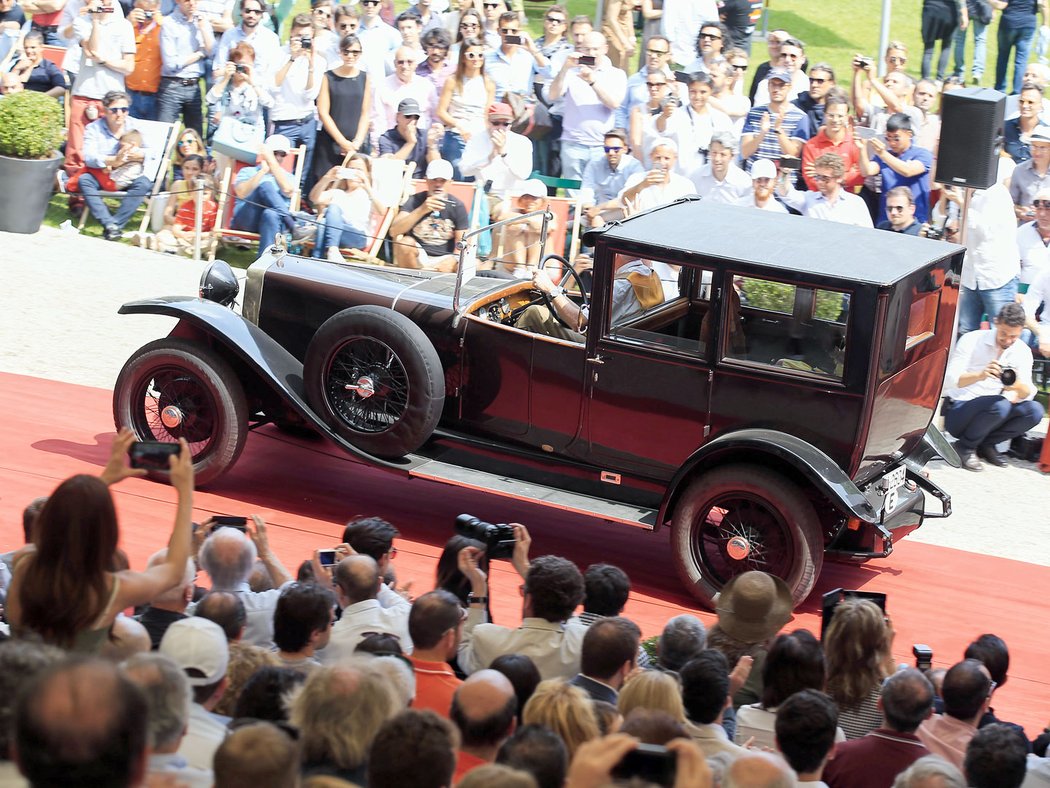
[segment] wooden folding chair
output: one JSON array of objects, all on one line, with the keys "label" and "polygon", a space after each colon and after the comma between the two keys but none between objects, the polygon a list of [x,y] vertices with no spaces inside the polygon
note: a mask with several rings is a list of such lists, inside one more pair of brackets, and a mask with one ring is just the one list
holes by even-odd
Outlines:
[{"label": "wooden folding chair", "polygon": [[380,263],[379,254],[386,239],[391,225],[400,208],[414,168],[413,164],[392,159],[373,159],[372,164],[372,181],[381,198],[390,205],[381,215],[373,213],[371,226],[369,227],[368,246],[364,249],[340,249],[341,254],[355,261],[373,263]]},{"label": "wooden folding chair", "polygon": [[[232,166],[227,168],[223,175],[218,207],[218,219],[216,223],[216,232],[219,244],[231,239],[259,242],[259,233],[235,229],[231,225],[237,198],[234,191],[234,184],[237,173],[248,165],[242,162],[235,162]],[[300,209],[301,201],[301,177],[305,162],[306,145],[292,150],[281,162],[282,168],[290,173],[295,185],[289,199],[289,210],[294,213]]]},{"label": "wooden folding chair", "polygon": [[[160,155],[148,157],[144,164],[143,176],[150,180],[152,184],[151,191],[143,204],[145,208],[144,215],[139,231],[140,243],[144,235],[150,214],[150,206],[154,198],[161,190],[170,165],[180,126],[178,122],[168,123],[135,119],[135,127],[142,133],[146,149],[150,151],[161,151]],[[104,199],[122,200],[127,194],[123,191],[100,191],[98,196]],[[86,223],[90,211],[85,203],[78,222],[78,230],[82,230]]]}]

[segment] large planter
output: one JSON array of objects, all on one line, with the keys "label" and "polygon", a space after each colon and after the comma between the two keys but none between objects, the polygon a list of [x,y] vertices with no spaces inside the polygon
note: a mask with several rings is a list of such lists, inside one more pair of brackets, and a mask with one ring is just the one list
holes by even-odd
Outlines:
[{"label": "large planter", "polygon": [[63,161],[63,156],[58,156],[48,159],[29,159],[13,158],[0,155],[0,202],[0,231],[27,234],[37,233],[43,221],[53,190],[55,174]]}]

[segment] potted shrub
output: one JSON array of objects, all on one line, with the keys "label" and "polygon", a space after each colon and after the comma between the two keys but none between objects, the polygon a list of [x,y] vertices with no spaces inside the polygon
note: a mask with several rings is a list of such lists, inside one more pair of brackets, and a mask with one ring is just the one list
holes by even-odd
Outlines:
[{"label": "potted shrub", "polygon": [[62,106],[56,99],[39,92],[23,91],[6,96],[0,102],[0,185],[0,230],[21,233],[34,233],[38,231],[45,215],[52,193],[55,174],[64,159],[57,149],[62,142],[64,125]]}]

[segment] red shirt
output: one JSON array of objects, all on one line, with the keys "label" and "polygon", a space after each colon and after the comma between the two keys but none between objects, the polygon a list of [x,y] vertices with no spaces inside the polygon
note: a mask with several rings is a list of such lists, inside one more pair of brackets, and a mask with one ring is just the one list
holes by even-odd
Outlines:
[{"label": "red shirt", "polygon": [[[176,213],[174,225],[182,229],[191,230],[195,227],[196,219],[196,213],[195,200],[191,198],[180,204]],[[202,201],[202,222],[201,231],[210,232],[214,227],[217,215],[217,203],[209,198]]]},{"label": "red shirt", "polygon": [[917,759],[931,753],[915,735],[880,728],[860,738],[837,744],[831,758],[824,769],[822,777],[829,788],[891,788],[897,775],[908,768]]},{"label": "red shirt", "polygon": [[852,131],[847,130],[845,137],[841,143],[833,143],[826,135],[823,125],[817,133],[803,144],[801,159],[802,173],[808,188],[813,191],[818,191],[817,185],[806,173],[816,159],[825,153],[833,153],[842,157],[845,167],[845,178],[843,184],[843,188],[850,190],[863,185],[864,178],[859,169],[859,153],[853,139]]},{"label": "red shirt", "polygon": [[414,668],[416,683],[416,694],[412,704],[414,709],[430,709],[444,718],[448,719],[454,691],[464,682],[457,678],[447,663],[425,661],[409,656]]}]

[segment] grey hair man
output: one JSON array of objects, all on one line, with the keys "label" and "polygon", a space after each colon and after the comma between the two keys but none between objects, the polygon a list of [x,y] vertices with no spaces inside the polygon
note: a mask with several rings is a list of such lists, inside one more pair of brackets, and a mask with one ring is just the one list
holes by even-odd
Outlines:
[{"label": "grey hair man", "polygon": [[707,162],[692,171],[688,176],[696,188],[697,194],[712,202],[736,205],[749,205],[752,198],[753,185],[750,176],[734,163],[735,155],[740,148],[736,138],[731,132],[720,131],[713,134],[708,149]]},{"label": "grey hair man", "polygon": [[[211,577],[212,589],[234,592],[241,598],[247,613],[247,625],[243,642],[268,648],[273,646],[273,615],[281,590],[294,579],[269,547],[265,521],[260,516],[252,515],[253,523],[245,533],[235,528],[221,527],[214,529],[204,542],[199,553],[199,564]],[[247,582],[257,557],[264,564],[274,582],[275,589],[261,592],[252,592]]]},{"label": "grey hair man", "polygon": [[900,774],[893,783],[893,788],[966,788],[967,783],[962,773],[957,768],[940,757],[935,755],[927,755],[917,760],[905,771]]},{"label": "grey hair man", "polygon": [[191,788],[207,788],[213,784],[212,771],[193,767],[177,752],[188,727],[191,704],[191,690],[184,672],[172,659],[160,654],[148,653],[135,655],[124,663],[124,675],[143,691],[146,698],[149,714],[149,735],[150,755],[147,769],[150,776],[168,775]]},{"label": "grey hair man", "polygon": [[687,614],[683,614],[669,619],[658,639],[657,650],[660,667],[672,671],[677,671],[695,656],[705,649],[707,641],[707,633],[704,625],[697,617]]}]

